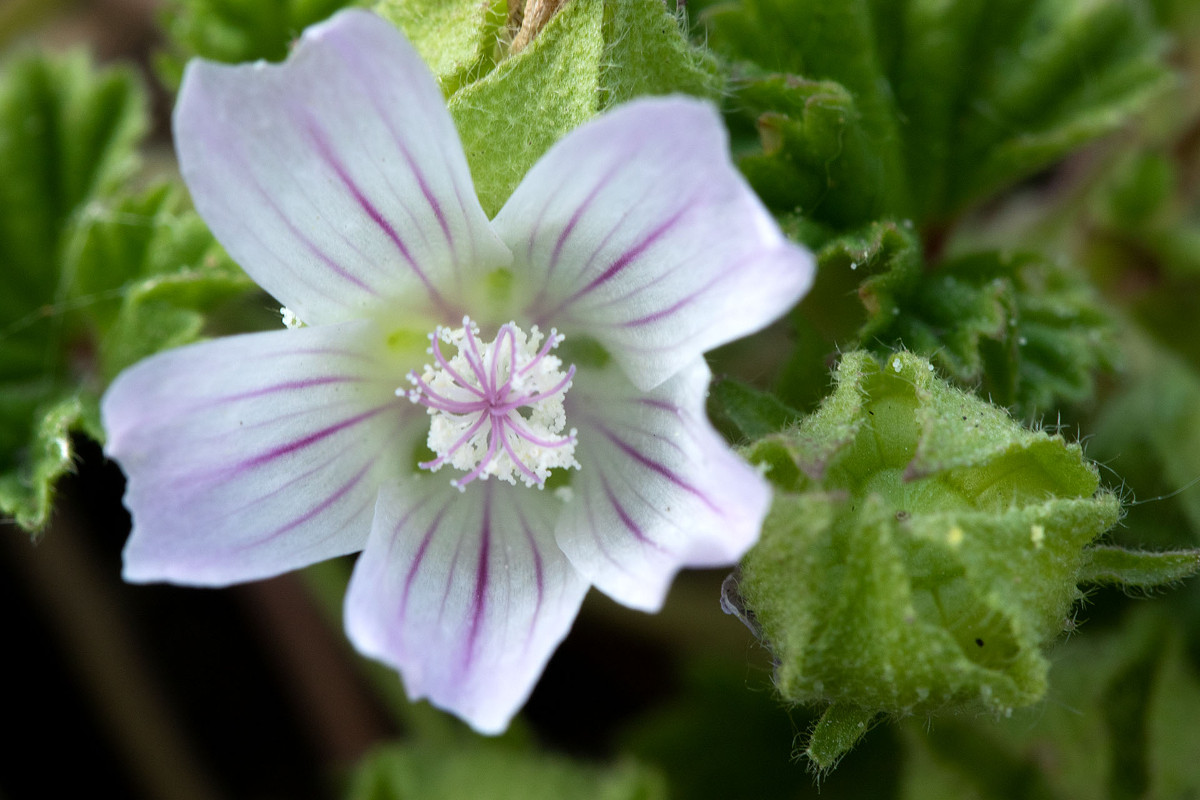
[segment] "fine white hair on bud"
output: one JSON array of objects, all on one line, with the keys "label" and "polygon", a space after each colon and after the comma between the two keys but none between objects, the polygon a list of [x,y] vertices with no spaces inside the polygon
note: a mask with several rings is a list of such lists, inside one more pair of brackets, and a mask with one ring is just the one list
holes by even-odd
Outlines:
[{"label": "fine white hair on bud", "polygon": [[[430,335],[432,364],[426,364],[421,375],[414,370],[407,375],[411,388],[400,387],[396,393],[426,407],[432,418],[427,443],[438,457],[418,465],[433,472],[448,464],[467,473],[451,483],[460,490],[473,481],[493,476],[515,485],[519,478],[526,486],[542,488],[553,468],[579,468],[574,453],[577,441],[575,428],[563,433],[567,423],[563,402],[575,374],[574,365],[562,371],[562,361],[551,353],[565,338],[552,329],[546,338],[535,324],[527,335],[513,321],[501,326],[490,344],[479,341],[479,326],[466,316],[460,329],[440,326]],[[447,358],[442,345],[454,347],[457,353]]]}]

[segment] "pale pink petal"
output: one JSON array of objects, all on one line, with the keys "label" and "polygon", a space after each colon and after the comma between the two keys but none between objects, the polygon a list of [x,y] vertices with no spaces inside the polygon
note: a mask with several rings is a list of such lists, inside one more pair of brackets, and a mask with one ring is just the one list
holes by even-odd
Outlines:
[{"label": "pale pink petal", "polygon": [[514,263],[529,273],[528,316],[546,326],[589,334],[606,346],[636,385],[645,390],[656,386],[708,349],[763,328],[795,304],[810,286],[814,269],[811,253],[788,242],[729,160],[727,136],[715,109],[707,103],[676,97],[630,102],[571,132],[536,164],[495,219],[494,226],[514,253]]},{"label": "pale pink petal", "polygon": [[470,485],[462,494],[442,478],[429,476],[387,486],[382,490],[371,537],[356,566],[346,598],[346,629],[357,649],[398,669],[412,699],[427,698],[435,705],[457,714],[482,733],[500,733],[524,702],[557,644],[564,638],[576,616],[587,586],[553,543],[553,514],[562,503],[550,494],[491,480]]},{"label": "pale pink petal", "polygon": [[478,270],[508,263],[509,254],[492,232],[476,197],[460,142],[437,84],[414,50],[394,26],[365,11],[347,10],[306,31],[285,63],[230,66],[193,60],[186,71],[173,120],[181,170],[197,208],[220,241],[255,280],[309,324],[342,321],[402,298],[409,308],[430,305],[453,320],[462,314],[453,299]]},{"label": "pale pink petal", "polygon": [[363,548],[369,532],[378,488],[383,480],[395,478],[423,434],[424,417],[394,393],[402,368],[371,344],[383,338],[372,323],[351,323],[230,337],[161,353],[120,374],[103,399],[102,414],[108,437],[106,453],[119,462],[129,479],[125,501],[133,516],[133,531],[124,551],[124,576],[129,581],[219,585],[262,578]]},{"label": "pale pink petal", "polygon": [[556,527],[556,540],[578,571],[599,589],[625,605],[651,611],[660,608],[674,575],[682,567],[709,567],[735,563],[756,541],[771,498],[766,481],[750,466],[734,454],[706,419],[704,405],[710,373],[701,357],[650,393],[640,393],[611,368],[604,374],[578,374],[567,417],[579,428],[576,456],[581,466],[571,485],[572,498]]}]

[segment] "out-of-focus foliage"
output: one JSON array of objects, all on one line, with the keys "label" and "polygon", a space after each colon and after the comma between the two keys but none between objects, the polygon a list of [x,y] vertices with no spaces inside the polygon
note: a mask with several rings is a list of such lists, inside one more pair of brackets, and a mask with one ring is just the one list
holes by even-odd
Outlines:
[{"label": "out-of-focus foliage", "polygon": [[136,147],[147,126],[144,96],[130,72],[119,69],[96,71],[85,57],[75,55],[59,58],[25,57],[9,62],[0,75],[0,262],[4,262],[7,288],[0,299],[0,510],[29,530],[41,529],[49,517],[55,480],[70,468],[73,455],[70,433],[79,429],[100,440],[97,398],[116,371],[149,353],[194,339],[200,331],[203,311],[252,285],[223,255],[200,220],[182,208],[178,192],[161,186],[136,196],[122,190],[137,166]]},{"label": "out-of-focus foliage", "polygon": [[421,745],[401,745],[381,749],[363,761],[355,778],[347,800],[543,800],[666,800],[666,784],[655,771],[628,760],[608,768],[571,761],[567,758],[540,754],[480,740],[472,743],[443,746]]},{"label": "out-of-focus foliage", "polygon": [[259,60],[281,61],[285,58],[291,45],[307,27],[326,18],[342,7],[363,4],[364,0],[270,0],[266,2],[243,0],[169,0],[164,4],[162,20],[169,42],[169,50],[159,55],[156,65],[162,78],[172,86],[178,86],[186,62],[194,57],[229,63]]},{"label": "out-of-focus foliage", "polygon": [[740,0],[711,6],[704,17],[711,47],[749,66],[741,93],[762,134],[763,156],[774,159],[782,171],[800,164],[824,167],[825,179],[790,182],[790,193],[767,192],[779,210],[797,210],[838,227],[859,224],[884,215],[921,222],[946,220],[968,205],[1054,162],[1089,140],[1118,128],[1171,80],[1160,56],[1162,41],[1146,5],[1118,0],[1082,3],[1048,0],[936,3],[906,0]]},{"label": "out-of-focus foliage", "polygon": [[1080,275],[1037,254],[985,251],[945,259],[932,269],[924,264],[916,237],[908,227],[876,223],[826,244],[818,254],[823,268],[843,271],[861,269],[865,277],[857,290],[868,316],[857,337],[858,344],[882,355],[902,346],[928,356],[943,372],[998,404],[1012,408],[1020,416],[1031,420],[1062,403],[1080,402],[1093,396],[1095,372],[1113,369],[1118,351],[1114,323],[1101,306],[1099,295]]},{"label": "out-of-focus foliage", "polygon": [[1186,653],[1183,638],[1158,609],[1148,607],[1130,615],[1118,630],[1077,638],[1055,652],[1051,695],[1043,705],[1004,720],[940,719],[929,726],[909,725],[901,798],[908,800],[1044,798],[1048,800],[1072,800],[1194,797],[1200,789],[1200,762],[1195,757],[1200,740],[1194,724],[1200,712],[1200,675]]}]

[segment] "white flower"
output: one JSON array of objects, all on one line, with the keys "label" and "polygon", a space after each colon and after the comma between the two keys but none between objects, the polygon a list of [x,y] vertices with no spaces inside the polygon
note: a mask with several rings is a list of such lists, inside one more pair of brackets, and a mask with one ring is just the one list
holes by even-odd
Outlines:
[{"label": "white flower", "polygon": [[[631,102],[579,128],[549,150],[490,222],[475,197],[463,151],[437,85],[412,48],[392,26],[364,11],[347,11],[306,32],[285,65],[224,66],[196,61],[186,72],[174,120],[180,165],[198,210],[235,259],[304,325],[199,344],[149,358],[117,378],[103,402],[109,454],[126,470],[134,528],[125,551],[125,578],[213,586],[258,579],[362,549],[346,600],[346,628],[357,648],[398,668],[412,697],[427,697],[487,733],[502,730],[527,696],[553,650],[567,633],[589,584],[632,608],[657,610],[678,568],[732,563],[754,542],[770,499],[766,483],[730,451],[705,419],[705,350],[761,328],[791,307],[808,288],[813,270],[810,254],[788,243],[731,165],[720,117],[708,104],[678,97]],[[539,491],[548,476],[570,491]]]}]

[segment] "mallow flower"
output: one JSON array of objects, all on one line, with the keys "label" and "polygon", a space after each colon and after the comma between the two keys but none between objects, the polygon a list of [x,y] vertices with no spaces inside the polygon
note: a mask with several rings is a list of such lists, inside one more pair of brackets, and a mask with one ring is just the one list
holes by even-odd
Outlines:
[{"label": "mallow flower", "polygon": [[680,567],[731,564],[754,543],[771,498],[763,477],[732,453],[705,418],[706,350],[762,328],[791,307],[811,284],[812,256],[787,241],[730,163],[723,126],[711,105],[682,97],[641,100],[618,107],[566,135],[531,170],[491,221],[475,196],[463,149],[436,82],[399,30],[368,12],[349,9],[305,33],[285,63],[229,66],[193,61],[185,74],[174,118],[178,160],[197,209],[232,256],[302,324],[196,344],[148,358],[119,376],[102,401],[108,453],[126,470],[133,529],[123,555],[126,580],[216,586],[263,578],[360,550],[347,593],[344,624],[356,648],[399,669],[409,694],[456,713],[481,732],[503,731],[571,625],[589,585],[633,608],[656,611]]}]

